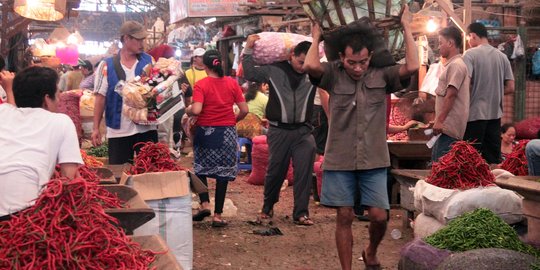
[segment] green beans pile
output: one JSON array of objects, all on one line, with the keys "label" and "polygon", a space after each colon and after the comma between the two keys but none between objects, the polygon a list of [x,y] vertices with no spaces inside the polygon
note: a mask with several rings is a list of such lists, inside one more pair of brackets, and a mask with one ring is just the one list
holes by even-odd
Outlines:
[{"label": "green beans pile", "polygon": [[87,154],[96,157],[108,157],[108,145],[105,143],[97,147],[92,147],[87,150]]},{"label": "green beans pile", "polygon": [[465,251],[484,248],[499,248],[512,250],[540,257],[540,251],[522,242],[515,231],[499,217],[489,210],[484,208],[480,208],[476,210],[465,214],[453,220],[444,228],[425,239],[427,243],[438,248],[454,251]]}]

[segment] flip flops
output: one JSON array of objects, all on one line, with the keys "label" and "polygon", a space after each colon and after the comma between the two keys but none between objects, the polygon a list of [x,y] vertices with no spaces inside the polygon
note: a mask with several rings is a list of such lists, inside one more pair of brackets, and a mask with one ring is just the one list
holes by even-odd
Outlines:
[{"label": "flip flops", "polygon": [[365,250],[363,250],[362,253],[362,258],[365,265],[365,270],[381,270],[381,264],[376,264],[368,265],[367,263]]},{"label": "flip flops", "polygon": [[314,225],[314,222],[307,216],[303,216],[296,220],[294,220],[294,224],[302,226],[310,226]]},{"label": "flip flops", "polygon": [[215,228],[218,228],[225,227],[229,224],[224,220],[220,220],[218,221],[214,220],[213,222],[212,220],[211,226]]},{"label": "flip flops", "polygon": [[193,221],[201,221],[205,218],[211,215],[211,211],[207,209],[201,209],[197,214],[193,215],[192,220]]}]

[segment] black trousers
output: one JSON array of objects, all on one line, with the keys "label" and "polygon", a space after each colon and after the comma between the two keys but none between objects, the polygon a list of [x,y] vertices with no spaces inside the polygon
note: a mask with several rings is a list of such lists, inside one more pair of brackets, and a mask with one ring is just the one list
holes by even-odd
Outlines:
[{"label": "black trousers", "polygon": [[[216,187],[215,196],[214,209],[214,213],[221,214],[223,211],[224,203],[229,180],[216,179]],[[199,194],[199,196],[201,203],[204,202],[210,202],[209,197],[209,193],[208,192]],[[208,186],[208,184],[207,177],[203,175],[197,175],[206,186]]]},{"label": "black trousers", "polygon": [[317,149],[316,148],[317,154],[324,154],[325,147],[327,139],[328,131],[328,120],[325,112],[324,111],[322,106],[318,105],[314,105],[313,107],[312,124],[314,128],[312,132],[313,137],[314,137]]},{"label": "black trousers", "polygon": [[108,141],[109,153],[108,151],[109,159],[109,164],[114,165],[123,164],[128,162],[132,162],[134,157],[134,152],[139,152],[141,146],[135,147],[135,144],[142,142],[150,142],[148,141],[157,142],[158,140],[158,134],[157,130],[152,130],[144,133],[140,133],[132,135],[132,136],[116,138],[109,138]]},{"label": "black trousers", "polygon": [[481,154],[488,164],[499,164],[501,161],[501,119],[495,119],[491,120],[480,120],[468,122],[467,125],[464,137],[464,140],[471,142],[476,142],[475,147]]}]

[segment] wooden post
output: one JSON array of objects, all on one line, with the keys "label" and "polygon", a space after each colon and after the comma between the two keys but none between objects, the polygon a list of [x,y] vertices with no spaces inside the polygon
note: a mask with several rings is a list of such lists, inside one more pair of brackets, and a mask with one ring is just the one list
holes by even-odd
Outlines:
[{"label": "wooden post", "polygon": [[[525,118],[525,108],[526,104],[525,100],[526,94],[526,58],[522,57],[516,61],[516,67],[514,75],[515,79],[514,107],[514,122],[519,122]],[[517,31],[520,36],[522,40],[523,44],[527,44],[528,38],[527,34],[527,30],[524,26],[520,26]]]}]

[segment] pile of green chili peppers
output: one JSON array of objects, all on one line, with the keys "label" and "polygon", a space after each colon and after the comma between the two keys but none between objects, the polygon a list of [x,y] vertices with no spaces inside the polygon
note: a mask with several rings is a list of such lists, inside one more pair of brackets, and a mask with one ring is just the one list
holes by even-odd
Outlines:
[{"label": "pile of green chili peppers", "polygon": [[480,208],[476,210],[465,214],[451,221],[447,226],[425,239],[427,243],[438,248],[453,251],[465,251],[484,248],[499,248],[517,251],[535,256],[540,258],[540,251],[529,245],[522,242],[515,231],[499,217],[489,210],[484,208]]}]

